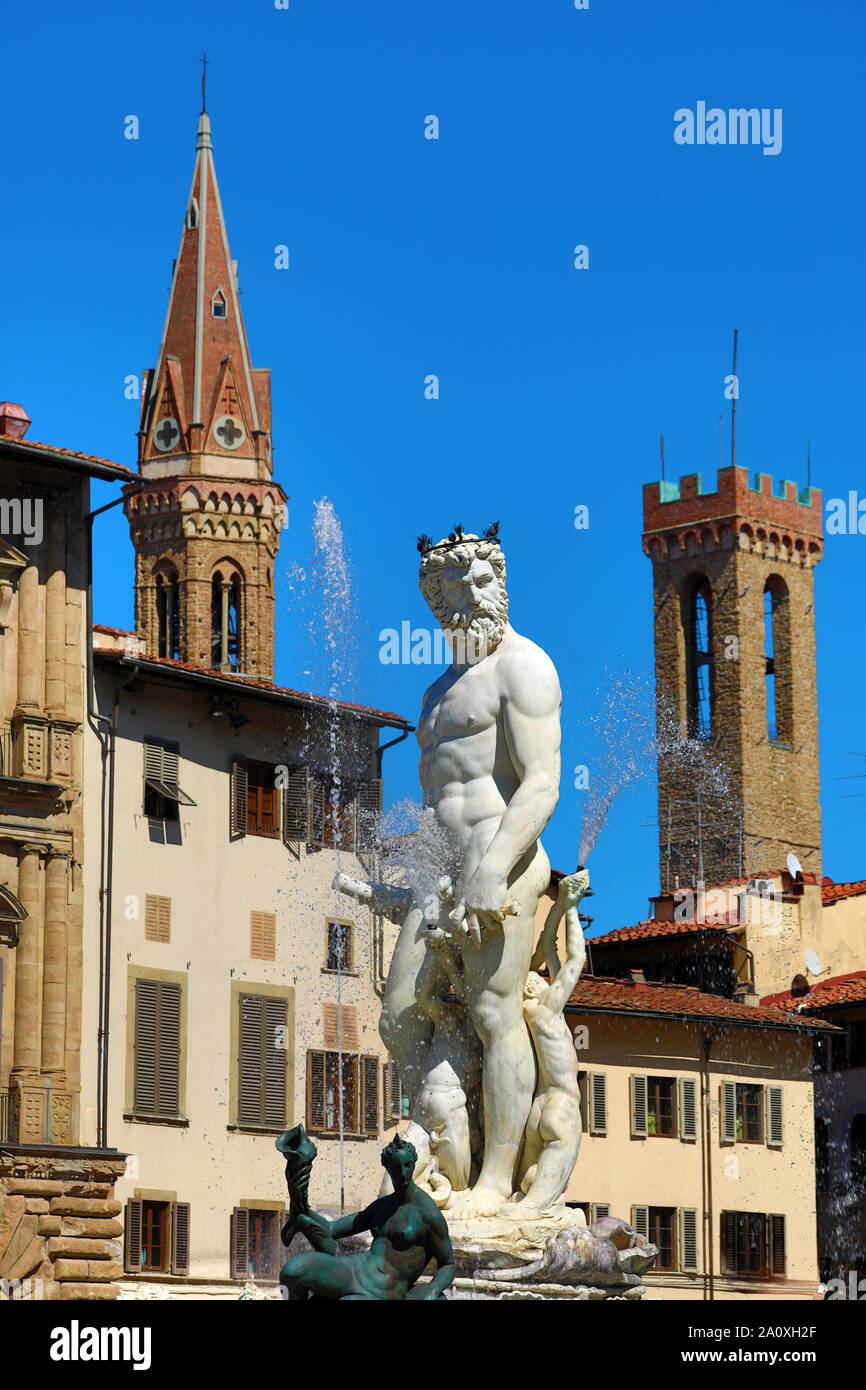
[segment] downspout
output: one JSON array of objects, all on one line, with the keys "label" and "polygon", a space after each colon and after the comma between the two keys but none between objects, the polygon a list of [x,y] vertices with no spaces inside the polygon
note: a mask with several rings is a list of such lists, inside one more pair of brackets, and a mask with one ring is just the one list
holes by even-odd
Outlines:
[{"label": "downspout", "polygon": [[[102,764],[100,808],[99,948],[99,973],[97,1039],[97,1148],[107,1148],[108,1059],[110,1000],[111,902],[113,867],[113,832],[116,714],[113,720],[96,711],[93,642],[93,523],[98,515],[121,504],[141,489],[143,480],[116,499],[86,515],[86,556],[87,568],[85,632],[86,643],[87,719],[98,738],[102,749]],[[106,813],[106,783],[108,788],[108,805]]]},{"label": "downspout", "polygon": [[[373,976],[372,983],[375,994],[381,999],[384,995],[386,980],[384,974],[384,935],[381,916],[373,915],[373,940],[372,944]],[[377,761],[376,766],[377,778],[381,781],[383,755],[386,750],[404,741],[412,730],[412,726],[406,725],[402,733],[395,738],[377,748]]]},{"label": "downspout", "polygon": [[714,1219],[712,1195],[712,1150],[710,1117],[709,1072],[709,1061],[712,1044],[720,1035],[721,1029],[714,1032],[703,1032],[702,1039],[704,1062],[702,1077],[702,1106],[704,1121],[702,1127],[703,1143],[702,1166],[702,1184],[703,1208],[706,1215],[706,1234],[704,1243],[707,1277],[707,1283],[705,1291],[705,1301],[714,1301]]}]

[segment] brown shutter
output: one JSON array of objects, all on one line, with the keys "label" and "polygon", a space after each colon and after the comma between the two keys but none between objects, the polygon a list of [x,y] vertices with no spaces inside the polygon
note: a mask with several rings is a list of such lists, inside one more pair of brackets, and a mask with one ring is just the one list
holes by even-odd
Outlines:
[{"label": "brown shutter", "polygon": [[239,1026],[238,1123],[260,1124],[264,1121],[263,1080],[264,1064],[262,1043],[263,1027],[263,999],[259,996],[241,994],[239,1002],[240,1015]]},{"label": "brown shutter", "polygon": [[312,779],[310,786],[310,815],[308,843],[316,847],[322,847],[324,843],[325,815],[324,784],[318,779]]},{"label": "brown shutter", "polygon": [[134,1074],[133,1109],[137,1112],[152,1114],[156,1113],[157,1076],[157,1038],[158,982],[139,978],[135,980]]},{"label": "brown shutter", "polygon": [[323,1051],[307,1051],[307,1062],[306,1094],[307,1102],[307,1129],[312,1132],[320,1132],[324,1127],[324,1099],[325,1085],[324,1081],[325,1055]]},{"label": "brown shutter", "polygon": [[285,999],[276,997],[266,997],[264,1001],[263,1076],[263,1107],[264,1123],[283,1130],[287,1122],[286,1088],[287,1050],[278,1046],[278,1032],[284,1032],[287,1025],[287,1003]]},{"label": "brown shutter", "polygon": [[327,1050],[349,1052],[357,1050],[359,1044],[358,1015],[356,1006],[339,1006],[335,1003],[324,1002],[322,1006],[324,1046]]},{"label": "brown shutter", "polygon": [[250,919],[251,925],[251,936],[250,953],[253,958],[268,960],[275,960],[276,950],[276,914],[258,911],[251,911]]},{"label": "brown shutter", "polygon": [[179,985],[159,981],[159,1006],[157,1039],[158,1043],[158,1079],[157,1110],[159,1114],[177,1116],[179,1112],[180,1026],[181,989]]},{"label": "brown shutter", "polygon": [[172,1223],[171,1254],[171,1273],[175,1275],[187,1275],[189,1271],[189,1243],[190,1207],[188,1203],[174,1203],[171,1209]]},{"label": "brown shutter", "polygon": [[345,1132],[354,1133],[360,1132],[359,1125],[359,1059],[357,1055],[348,1055],[344,1054],[342,1058],[343,1124]]},{"label": "brown shutter", "polygon": [[378,1059],[375,1055],[361,1057],[362,1093],[362,1120],[364,1133],[376,1137],[379,1131],[378,1117],[379,1107],[378,1076]]},{"label": "brown shutter", "polygon": [[392,1090],[392,1063],[389,1059],[383,1063],[382,1071],[383,1111],[383,1128],[387,1130],[390,1126],[393,1107]]},{"label": "brown shutter", "polygon": [[770,1236],[770,1272],[774,1275],[785,1275],[786,1267],[785,1216],[781,1214],[773,1214],[769,1216]]},{"label": "brown shutter", "polygon": [[736,1250],[737,1216],[736,1212],[722,1212],[720,1219],[721,1224],[720,1237],[722,1274],[736,1274]]},{"label": "brown shutter", "polygon": [[130,1199],[126,1203],[125,1218],[124,1266],[125,1272],[136,1273],[141,1273],[142,1200]]},{"label": "brown shutter", "polygon": [[309,834],[309,769],[303,768],[289,774],[288,780],[283,792],[283,839],[285,843],[293,842],[300,843],[306,841]]},{"label": "brown shutter", "polygon": [[170,943],[171,907],[171,898],[162,896],[147,894],[145,902],[145,939],[163,943]]},{"label": "brown shutter", "polygon": [[230,1231],[230,1278],[246,1281],[249,1277],[248,1220],[248,1211],[243,1208],[235,1208],[231,1216]]},{"label": "brown shutter", "polygon": [[247,826],[248,772],[246,757],[237,757],[232,760],[231,773],[231,836],[246,836]]},{"label": "brown shutter", "polygon": [[356,849],[363,851],[372,851],[377,847],[380,836],[380,826],[382,803],[382,783],[380,778],[360,785],[357,793],[355,805],[356,837]]}]

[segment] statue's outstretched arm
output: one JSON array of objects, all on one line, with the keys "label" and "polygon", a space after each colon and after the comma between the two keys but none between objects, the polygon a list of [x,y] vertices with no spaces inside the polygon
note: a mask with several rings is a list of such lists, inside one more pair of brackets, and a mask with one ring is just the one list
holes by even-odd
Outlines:
[{"label": "statue's outstretched arm", "polygon": [[568,907],[565,914],[566,930],[566,959],[544,997],[545,1006],[553,1013],[560,1012],[565,1006],[578,980],[586,960],[586,948],[577,905]]}]

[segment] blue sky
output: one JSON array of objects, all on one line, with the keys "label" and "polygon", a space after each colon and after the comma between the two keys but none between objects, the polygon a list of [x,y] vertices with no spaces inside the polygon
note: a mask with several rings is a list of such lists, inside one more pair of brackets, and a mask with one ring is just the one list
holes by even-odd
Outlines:
[{"label": "blue sky", "polygon": [[[736,0],[649,4],[595,0],[581,12],[571,2],[291,0],[288,12],[264,0],[153,3],[147,7],[47,3],[5,15],[1,113],[6,172],[0,247],[4,271],[0,396],[24,403],[33,419],[30,436],[134,465],[138,404],[124,399],[124,377],[154,364],[193,162],[202,49],[206,48],[216,163],[254,364],[271,367],[276,473],[291,499],[278,592],[278,681],[306,688],[317,662],[285,571],[310,557],[313,499],[330,496],[343,524],[356,590],[354,670],[342,694],[415,718],[431,669],[379,663],[379,630],[428,620],[416,583],[415,534],[502,522],[514,623],[554,655],[565,689],[563,795],[545,840],[555,865],[574,867],[581,806],[570,772],[585,756],[580,733],[607,665],[652,669],[651,569],[641,552],[641,484],[658,476],[658,433],[665,431],[668,476],[716,469],[733,327],[740,329],[738,463],[805,484],[807,438],[824,499],[865,489],[862,53],[866,50],[866,8],[859,3]],[[861,697],[866,663],[858,613],[866,537],[830,537],[816,577],[825,872],[840,880],[866,875],[865,802],[845,797],[865,784],[838,780],[866,769]],[[591,858],[599,928],[641,918],[657,880],[653,773],[615,808]],[[680,147],[673,142],[674,111],[697,103],[783,109],[783,152],[768,158],[756,147]],[[98,522],[96,619],[132,625],[132,554],[122,517]],[[416,754],[408,744],[386,756],[388,797],[416,791]],[[573,269],[573,246],[589,245],[589,270]],[[574,506],[590,506],[589,531],[574,530]],[[274,269],[274,246],[289,245],[291,269]],[[140,117],[140,140],[122,138],[126,115]],[[424,118],[439,117],[440,140],[424,140]],[[440,377],[440,399],[425,400],[424,377]]]}]

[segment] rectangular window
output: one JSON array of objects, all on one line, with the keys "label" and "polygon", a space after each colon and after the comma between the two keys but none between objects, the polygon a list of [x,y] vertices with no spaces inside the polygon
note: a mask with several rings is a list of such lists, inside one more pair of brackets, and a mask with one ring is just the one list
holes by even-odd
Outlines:
[{"label": "rectangular window", "polygon": [[388,1129],[400,1123],[402,1119],[408,1119],[410,1112],[409,1095],[404,1095],[397,1065],[393,1058],[383,1063],[384,1128]]},{"label": "rectangular window", "polygon": [[171,911],[171,898],[167,897],[147,894],[145,901],[145,939],[163,943],[170,943]]},{"label": "rectangular window", "polygon": [[351,972],[353,968],[353,932],[351,923],[328,921],[327,928],[326,969],[332,971]]},{"label": "rectangular window", "polygon": [[325,1130],[336,1131],[341,1127],[340,1107],[342,1101],[342,1128],[349,1132],[357,1131],[357,1082],[358,1058],[354,1055],[328,1052],[325,1058]]},{"label": "rectangular window", "polygon": [[141,1217],[141,1271],[167,1272],[167,1232],[169,1203],[160,1201],[143,1201]]},{"label": "rectangular window", "polygon": [[648,1236],[650,1243],[658,1246],[658,1253],[653,1267],[657,1269],[671,1270],[675,1268],[676,1224],[676,1208],[649,1207]]},{"label": "rectangular window", "polygon": [[128,1273],[154,1272],[185,1276],[189,1274],[190,1222],[190,1204],[182,1202],[133,1198],[126,1203],[124,1250],[124,1268]]},{"label": "rectangular window", "polygon": [[136,977],[135,984],[134,1062],[134,1084],[133,1109],[137,1114],[179,1117],[181,989],[179,984]]},{"label": "rectangular window", "polygon": [[342,1111],[342,1131],[347,1134],[376,1137],[379,1131],[379,1062],[376,1056],[326,1050],[310,1050],[307,1055],[307,1129],[312,1133],[335,1135],[340,1132]]},{"label": "rectangular window", "polygon": [[192,806],[196,804],[179,786],[179,745],[145,740],[143,747],[144,769],[144,815],[150,819],[176,822],[179,818],[179,805]]},{"label": "rectangular window", "polygon": [[268,960],[275,960],[276,952],[276,914],[258,911],[251,911],[250,920],[251,924],[250,931],[251,936],[250,953],[253,958]]},{"label": "rectangular window", "polygon": [[247,760],[247,803],[246,830],[247,834],[270,838],[278,838],[280,833],[279,821],[278,796],[276,785],[276,768],[272,764]]},{"label": "rectangular window", "polygon": [[721,1212],[721,1247],[723,1272],[727,1274],[746,1275],[768,1275],[767,1218],[763,1213],[736,1212]]},{"label": "rectangular window", "polygon": [[759,1085],[736,1083],[736,1138],[738,1142],[763,1143],[763,1112],[764,1106],[763,1087]]},{"label": "rectangular window", "polygon": [[647,1113],[648,1135],[660,1137],[676,1137],[676,1081],[672,1078],[656,1077],[650,1076],[647,1080]]},{"label": "rectangular window", "polygon": [[283,1129],[286,1122],[286,1085],[288,1050],[286,1044],[287,1018],[287,1002],[284,998],[243,994],[239,995],[238,1124],[264,1127],[270,1129]]}]

